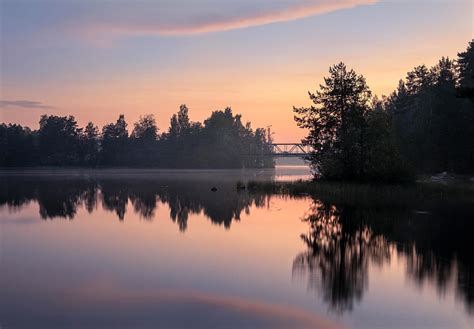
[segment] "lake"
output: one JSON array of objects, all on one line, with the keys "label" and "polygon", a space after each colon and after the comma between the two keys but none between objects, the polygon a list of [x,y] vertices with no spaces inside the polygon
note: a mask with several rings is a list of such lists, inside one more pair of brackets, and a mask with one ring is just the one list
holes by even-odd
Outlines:
[{"label": "lake", "polygon": [[474,228],[472,207],[441,204],[432,209],[415,209],[351,207],[324,203],[311,197],[267,196],[236,190],[236,182],[251,180],[290,180],[310,177],[306,167],[286,166],[271,170],[168,171],[158,170],[72,170],[2,171],[0,177],[0,328],[450,328],[474,328],[474,266],[472,244]]}]

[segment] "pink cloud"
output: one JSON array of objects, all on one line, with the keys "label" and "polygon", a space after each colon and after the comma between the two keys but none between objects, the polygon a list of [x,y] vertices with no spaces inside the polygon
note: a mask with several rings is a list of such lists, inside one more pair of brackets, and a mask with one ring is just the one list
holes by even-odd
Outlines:
[{"label": "pink cloud", "polygon": [[119,16],[100,22],[91,22],[86,29],[82,29],[82,33],[88,36],[109,35],[119,36],[124,35],[157,35],[166,36],[189,35],[224,31],[268,24],[295,20],[315,15],[323,14],[343,9],[351,8],[362,5],[369,5],[378,2],[378,0],[303,0],[273,9],[270,3],[262,4],[262,8],[253,12],[235,14],[224,7],[221,11],[215,9],[208,13],[209,8],[204,8],[200,11],[188,13],[185,9],[173,12],[169,15],[160,15],[160,10],[156,10],[158,14],[154,17],[148,16],[139,20],[135,17]]}]

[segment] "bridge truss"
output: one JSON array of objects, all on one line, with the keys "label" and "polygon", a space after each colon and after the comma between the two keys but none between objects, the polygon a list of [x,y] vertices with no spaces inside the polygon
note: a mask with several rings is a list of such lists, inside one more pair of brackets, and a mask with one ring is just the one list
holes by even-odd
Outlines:
[{"label": "bridge truss", "polygon": [[253,155],[273,157],[294,157],[303,158],[309,155],[311,151],[311,147],[305,145],[301,143],[272,143],[268,145],[270,151],[268,152],[257,154],[253,154]]}]

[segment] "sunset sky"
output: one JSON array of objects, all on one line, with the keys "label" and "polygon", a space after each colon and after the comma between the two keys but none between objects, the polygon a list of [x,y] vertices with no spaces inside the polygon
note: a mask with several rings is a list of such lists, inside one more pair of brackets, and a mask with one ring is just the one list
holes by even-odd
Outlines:
[{"label": "sunset sky", "polygon": [[37,128],[40,114],[74,115],[82,126],[91,120],[101,127],[123,113],[130,126],[142,114],[155,114],[160,130],[167,130],[170,116],[184,103],[188,105],[192,120],[203,120],[213,111],[229,106],[255,126],[271,125],[278,142],[293,142],[305,135],[293,122],[292,106],[309,105],[307,91],[316,89],[331,65],[341,61],[365,76],[373,92],[379,95],[390,93],[408,70],[419,64],[434,65],[441,56],[455,57],[474,36],[474,6],[471,0],[153,0],[0,0],[1,21],[0,122],[12,122]]}]

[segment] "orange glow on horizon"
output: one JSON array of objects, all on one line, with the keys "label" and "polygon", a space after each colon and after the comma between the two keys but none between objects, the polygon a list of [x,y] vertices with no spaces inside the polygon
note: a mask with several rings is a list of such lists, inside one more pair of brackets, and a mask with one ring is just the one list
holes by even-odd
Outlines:
[{"label": "orange glow on horizon", "polygon": [[[100,128],[107,123],[115,121],[119,114],[124,114],[131,130],[135,121],[143,114],[154,114],[161,132],[168,130],[170,116],[178,111],[180,103],[189,106],[191,120],[202,121],[208,117],[212,111],[221,110],[228,106],[232,108],[235,114],[242,114],[243,122],[251,121],[254,128],[271,126],[275,134],[275,140],[282,142],[295,142],[304,137],[306,132],[295,125],[293,118],[292,106],[307,106],[311,104],[306,92],[314,91],[327,74],[328,67],[340,60],[325,57],[324,62],[313,63],[309,59],[293,62],[288,61],[276,71],[273,66],[261,67],[254,64],[243,67],[220,67],[208,61],[197,67],[187,70],[185,76],[182,72],[161,76],[159,68],[145,73],[138,72],[127,76],[118,76],[109,80],[99,77],[79,80],[75,78],[59,79],[53,84],[26,86],[20,88],[4,88],[2,98],[9,99],[22,99],[25,94],[35,100],[43,100],[47,94],[47,103],[52,105],[55,109],[37,109],[25,111],[14,109],[3,109],[0,113],[2,122],[14,122],[37,129],[40,114],[74,115],[82,127],[91,120]],[[342,58],[347,65],[366,77],[369,86],[375,95],[389,94],[396,88],[399,79],[404,78],[407,72],[415,66],[424,63],[428,66],[432,66],[443,56],[455,57],[458,51],[464,50],[466,40],[461,36],[444,43],[442,47],[428,40],[421,44],[415,43],[409,45],[411,50],[394,62],[388,54],[392,50],[383,50],[374,58],[370,56]]]}]

